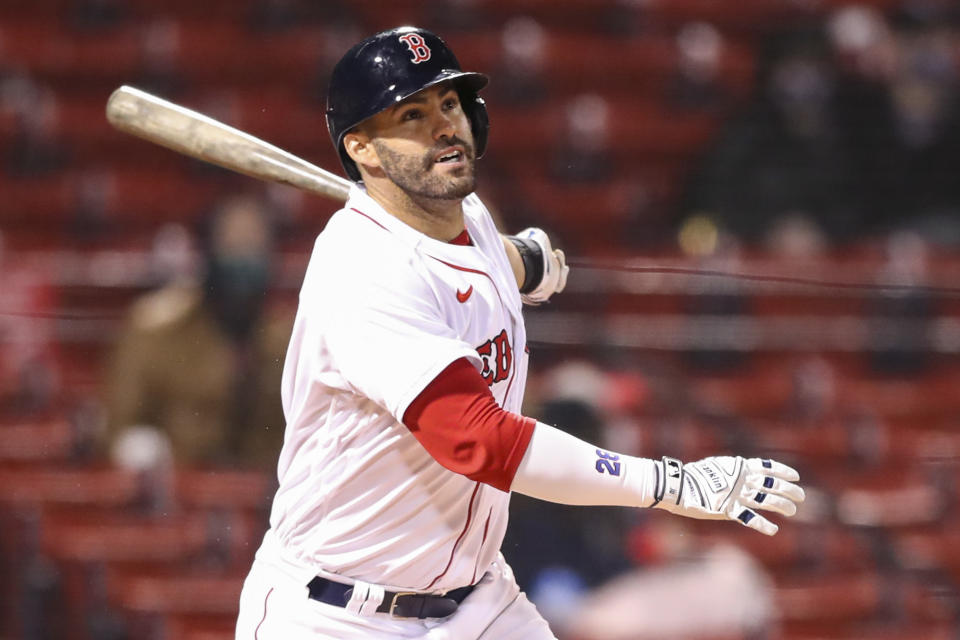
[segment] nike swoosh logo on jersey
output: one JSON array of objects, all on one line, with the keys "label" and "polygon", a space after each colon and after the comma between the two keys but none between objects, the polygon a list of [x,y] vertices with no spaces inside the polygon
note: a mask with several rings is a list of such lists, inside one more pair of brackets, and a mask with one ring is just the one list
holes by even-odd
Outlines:
[{"label": "nike swoosh logo on jersey", "polygon": [[456,293],[457,300],[461,303],[465,303],[469,299],[473,292],[473,286],[471,285],[466,292],[462,292],[458,289]]}]

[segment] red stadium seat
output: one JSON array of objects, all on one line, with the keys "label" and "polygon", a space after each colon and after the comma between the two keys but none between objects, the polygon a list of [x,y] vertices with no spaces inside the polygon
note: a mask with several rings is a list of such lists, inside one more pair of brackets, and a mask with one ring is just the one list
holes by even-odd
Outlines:
[{"label": "red stadium seat", "polygon": [[186,573],[182,575],[153,575],[135,572],[113,571],[109,577],[111,599],[124,609],[132,612],[153,614],[230,615],[236,616],[243,579],[243,575],[231,575]]},{"label": "red stadium seat", "polygon": [[188,507],[208,508],[261,509],[273,490],[273,481],[269,474],[263,472],[228,470],[208,471],[204,470],[182,469],[176,473],[175,482],[177,501]]},{"label": "red stadium seat", "polygon": [[52,557],[63,560],[81,562],[176,563],[201,555],[208,541],[206,525],[203,516],[168,514],[163,518],[117,514],[107,515],[99,514],[94,517],[54,515],[46,517],[42,529],[43,547]]},{"label": "red stadium seat", "polygon": [[888,621],[877,623],[858,623],[839,625],[834,621],[823,622],[797,623],[787,624],[781,637],[791,640],[863,640],[867,637],[871,640],[951,640],[955,637],[955,630],[952,623],[927,624],[921,623],[892,623]]},{"label": "red stadium seat", "polygon": [[777,582],[777,599],[782,619],[786,624],[811,621],[829,626],[867,618],[876,613],[883,602],[883,587],[878,575],[870,571],[857,572],[838,572],[808,577],[784,578]]},{"label": "red stadium seat", "polygon": [[[678,115],[668,112],[653,104],[632,99],[624,99],[609,103],[611,132],[609,144],[613,154],[633,157],[640,156],[665,160],[688,157],[709,139],[717,124],[715,116],[699,114]],[[536,119],[521,111],[510,111],[491,106],[491,150],[502,155],[536,155],[542,158],[562,141],[562,129],[561,104],[554,104],[551,110]]]},{"label": "red stadium seat", "polygon": [[175,615],[169,616],[166,626],[169,636],[181,640],[235,640],[236,616],[231,614],[215,615],[191,615]]},{"label": "red stadium seat", "polygon": [[909,529],[897,534],[894,542],[897,559],[907,568],[924,571],[945,569],[955,576],[960,576],[960,530],[956,522],[944,523],[918,529]]},{"label": "red stadium seat", "polygon": [[[727,30],[745,34],[756,34],[787,25],[827,15],[829,11],[845,5],[841,0],[833,0],[815,3],[793,3],[776,0],[747,0],[738,3],[735,12],[726,3],[713,0],[655,0],[644,5],[648,19],[665,27],[674,27],[692,21],[707,21]],[[864,3],[883,9],[895,6],[898,0],[870,0]]]},{"label": "red stadium seat", "polygon": [[3,199],[0,203],[0,224],[13,227],[22,224],[65,217],[72,204],[69,178],[63,173],[54,175],[33,177],[14,180],[0,175],[0,191],[3,195]]},{"label": "red stadium seat", "polygon": [[80,469],[51,469],[41,468],[20,470],[0,469],[0,484],[4,489],[0,494],[0,504],[21,505],[37,505],[50,504],[100,506],[127,506],[138,496],[139,484],[135,475],[121,470],[84,468]]},{"label": "red stadium seat", "polygon": [[37,463],[49,460],[62,460],[69,457],[75,442],[74,426],[66,419],[62,417],[40,422],[26,421],[0,425],[0,464],[31,462]]},{"label": "red stadium seat", "polygon": [[714,410],[751,418],[776,416],[781,415],[789,403],[791,391],[789,372],[780,367],[758,365],[734,375],[697,376],[691,380],[691,393],[701,406]]},{"label": "red stadium seat", "polygon": [[756,532],[743,527],[716,527],[698,523],[697,536],[707,544],[723,543],[736,545],[758,560],[776,577],[783,576],[789,579],[792,574],[807,567],[812,563],[838,570],[860,571],[872,568],[873,562],[870,550],[859,535],[848,528],[835,525],[808,525],[800,522],[785,520],[774,514],[770,518],[782,525],[780,530],[774,537],[759,539]]},{"label": "red stadium seat", "polygon": [[925,473],[912,467],[900,465],[881,465],[877,468],[859,473],[852,469],[835,468],[832,474],[824,469],[820,470],[819,479],[837,498],[837,516],[840,522],[850,525],[894,528],[933,524],[940,520],[949,503],[943,487],[932,483]]}]

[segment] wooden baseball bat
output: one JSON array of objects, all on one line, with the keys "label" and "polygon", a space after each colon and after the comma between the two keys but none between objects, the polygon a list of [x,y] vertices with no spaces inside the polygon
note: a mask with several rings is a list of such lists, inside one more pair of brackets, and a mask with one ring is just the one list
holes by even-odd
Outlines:
[{"label": "wooden baseball bat", "polygon": [[259,179],[287,184],[340,201],[346,201],[351,182],[247,133],[202,114],[138,89],[124,85],[114,91],[107,102],[106,115],[109,122],[117,129],[166,147],[183,154]]}]

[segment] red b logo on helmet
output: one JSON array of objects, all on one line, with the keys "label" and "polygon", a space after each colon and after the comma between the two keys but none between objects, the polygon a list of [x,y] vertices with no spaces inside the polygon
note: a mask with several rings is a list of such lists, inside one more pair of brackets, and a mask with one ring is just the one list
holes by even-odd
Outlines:
[{"label": "red b logo on helmet", "polygon": [[429,60],[432,52],[421,35],[414,33],[403,35],[398,38],[407,45],[413,55],[412,62],[416,64]]}]

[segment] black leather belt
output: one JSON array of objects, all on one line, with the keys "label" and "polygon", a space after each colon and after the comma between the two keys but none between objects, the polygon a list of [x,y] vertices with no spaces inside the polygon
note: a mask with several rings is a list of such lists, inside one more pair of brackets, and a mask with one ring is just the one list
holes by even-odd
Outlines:
[{"label": "black leather belt", "polygon": [[[475,589],[473,585],[452,590],[442,595],[423,594],[414,592],[397,592],[385,591],[383,600],[376,610],[379,613],[387,613],[396,617],[423,618],[442,618],[453,614],[461,602]],[[353,586],[333,581],[317,576],[308,583],[309,597],[314,600],[335,606],[345,607],[353,592]]]}]

